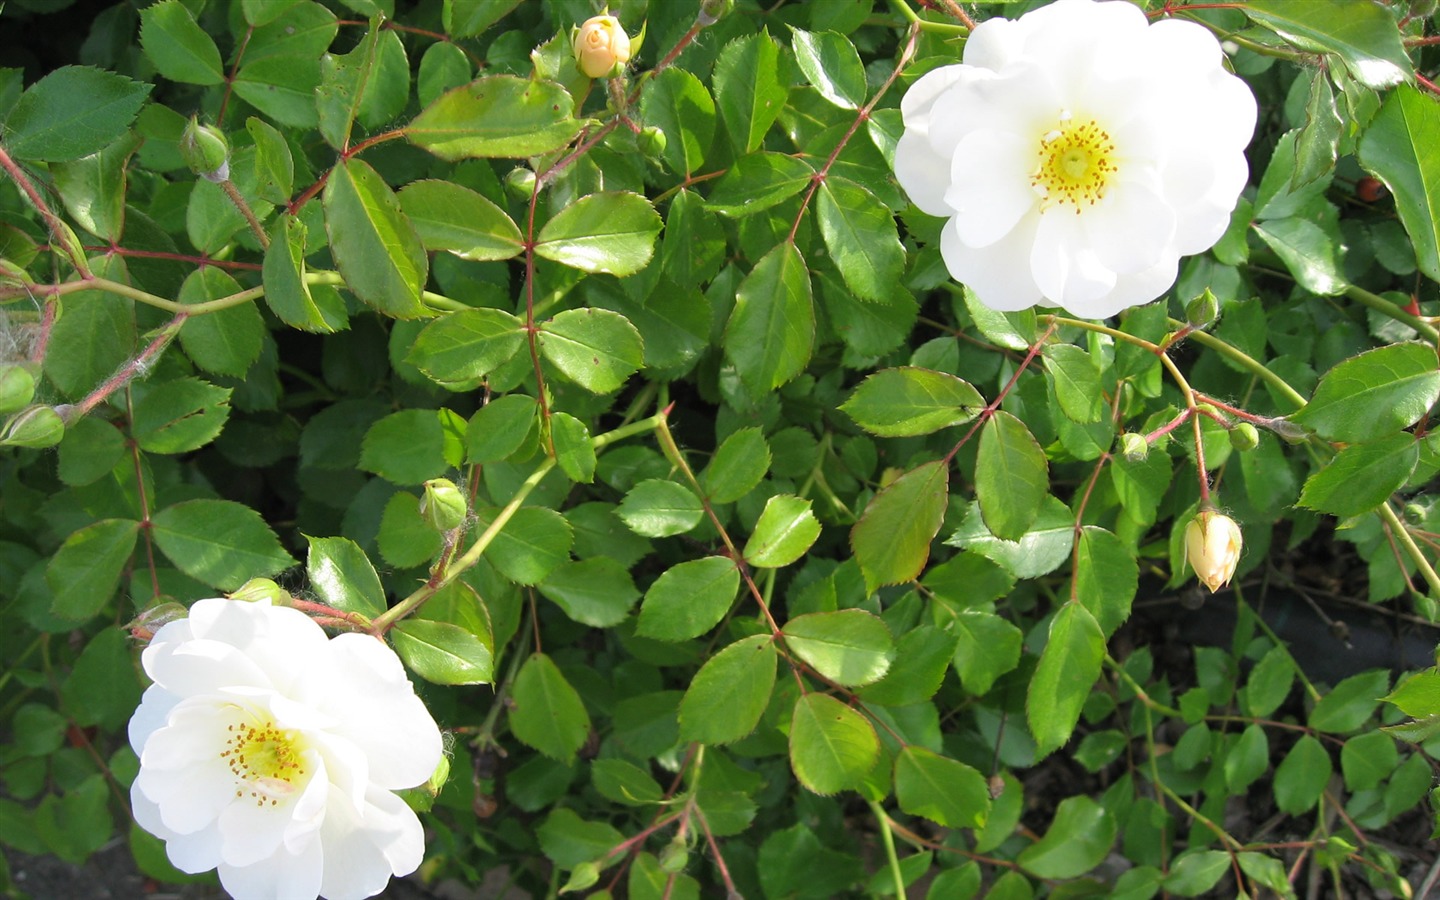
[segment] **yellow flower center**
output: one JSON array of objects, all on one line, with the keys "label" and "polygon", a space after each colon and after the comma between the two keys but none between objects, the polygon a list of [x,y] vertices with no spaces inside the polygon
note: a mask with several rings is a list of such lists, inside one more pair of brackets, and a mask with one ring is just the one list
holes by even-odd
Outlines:
[{"label": "yellow flower center", "polygon": [[278,729],[272,721],[256,723],[238,723],[227,726],[228,738],[220,756],[227,764],[237,780],[236,797],[243,798],[248,794],[258,806],[274,806],[304,785],[308,771],[303,755],[304,747],[295,731]]},{"label": "yellow flower center", "polygon": [[1042,210],[1055,203],[1072,205],[1077,214],[1103,197],[1110,180],[1117,170],[1115,146],[1108,133],[1094,120],[1077,123],[1067,113],[1063,114],[1057,128],[1046,133],[1040,139],[1038,167],[1032,177],[1032,186],[1042,199]]}]

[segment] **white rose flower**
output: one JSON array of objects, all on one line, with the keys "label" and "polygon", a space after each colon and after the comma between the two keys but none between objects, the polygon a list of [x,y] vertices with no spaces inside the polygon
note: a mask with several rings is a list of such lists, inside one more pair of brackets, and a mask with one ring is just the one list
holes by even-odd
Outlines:
[{"label": "white rose flower", "polygon": [[141,656],[152,682],[129,724],[129,738],[142,766],[130,792],[136,822],[165,841],[171,863],[190,874],[217,868],[223,886],[234,898],[365,898],[382,891],[391,876],[412,873],[423,859],[424,835],[416,814],[393,792],[425,783],[440,762],[444,747],[437,725],[416,694],[396,654],[375,637],[350,633],[331,638],[301,611],[261,603],[207,598],[194,603],[188,617],[162,626]]},{"label": "white rose flower", "polygon": [[1038,304],[1062,306],[1076,316],[1099,319],[1157,298],[1175,282],[1179,257],[1207,250],[1223,235],[1249,171],[1243,152],[1256,127],[1257,103],[1245,83],[1222,68],[1223,50],[1210,31],[1195,23],[1166,18],[1152,25],[1131,2],[1059,1],[1013,20],[990,19],[976,27],[965,46],[962,64],[934,69],[915,82],[901,102],[905,129],[895,151],[895,174],[913,202],[926,213],[947,217],[940,244],[948,270],[992,309],[1017,310]]}]

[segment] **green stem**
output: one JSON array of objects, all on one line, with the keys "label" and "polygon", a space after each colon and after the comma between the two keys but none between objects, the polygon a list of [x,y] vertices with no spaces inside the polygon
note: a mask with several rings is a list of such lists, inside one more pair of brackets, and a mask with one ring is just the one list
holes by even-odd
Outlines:
[{"label": "green stem", "polygon": [[1313,702],[1317,702],[1321,699],[1321,695],[1304,673],[1302,668],[1289,651],[1288,646],[1259,614],[1250,605],[1244,598],[1242,585],[1236,584],[1233,589],[1236,601],[1247,610],[1256,624],[1282,653],[1289,659],[1293,670]]},{"label": "green stem", "polygon": [[1346,296],[1399,321],[1403,322],[1429,339],[1432,343],[1440,338],[1440,331],[1423,319],[1412,314],[1396,304],[1380,296],[1352,284],[1344,292]]},{"label": "green stem", "polygon": [[1380,515],[1405,548],[1430,588],[1434,597],[1440,600],[1440,578],[1410,534],[1391,507],[1388,500],[1379,506]]},{"label": "green stem", "polygon": [[1146,708],[1173,717],[1183,717],[1181,711],[1155,701],[1133,677],[1125,670],[1121,664],[1107,653],[1103,662],[1131,689]]},{"label": "green stem", "polygon": [[917,26],[923,31],[955,37],[969,36],[970,29],[965,26],[927,20],[920,18],[904,0],[891,0],[891,5],[910,23]]},{"label": "green stem", "polygon": [[888,865],[894,881],[894,886],[898,900],[905,900],[906,894],[903,873],[899,863],[889,819],[880,805],[874,801],[868,801],[869,806],[879,825]]},{"label": "green stem", "polygon": [[[1306,405],[1307,400],[1278,375],[1271,371],[1261,363],[1228,343],[1203,331],[1191,331],[1186,338],[1220,353],[1262,379],[1277,392],[1293,403],[1297,409]],[[1176,327],[1184,327],[1185,323],[1170,318],[1169,323]]]}]

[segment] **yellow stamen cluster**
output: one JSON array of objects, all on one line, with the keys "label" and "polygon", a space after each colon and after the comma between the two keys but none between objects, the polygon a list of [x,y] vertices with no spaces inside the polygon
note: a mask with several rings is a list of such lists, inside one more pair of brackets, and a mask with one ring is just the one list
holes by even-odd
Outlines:
[{"label": "yellow stamen cluster", "polygon": [[227,764],[237,781],[235,796],[242,799],[248,793],[258,806],[275,805],[302,785],[307,772],[297,734],[292,731],[278,729],[272,721],[255,724],[240,723],[227,726],[228,738],[220,756]]},{"label": "yellow stamen cluster", "polygon": [[1115,158],[1116,148],[1108,133],[1093,120],[1077,124],[1065,113],[1057,128],[1041,136],[1038,166],[1031,179],[1032,186],[1042,199],[1042,209],[1054,203],[1071,204],[1077,214],[1103,197],[1109,181],[1117,170]]}]

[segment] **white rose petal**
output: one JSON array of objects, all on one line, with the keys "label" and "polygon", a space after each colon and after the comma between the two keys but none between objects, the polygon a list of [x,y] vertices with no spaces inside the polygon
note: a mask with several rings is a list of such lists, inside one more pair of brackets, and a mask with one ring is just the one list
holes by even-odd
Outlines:
[{"label": "white rose petal", "polygon": [[152,682],[130,722],[129,736],[141,765],[130,794],[137,824],[164,840],[170,861],[186,873],[217,869],[223,886],[237,900],[268,898],[355,900],[380,893],[392,876],[412,873],[423,859],[423,830],[414,812],[393,792],[424,783],[439,763],[444,749],[438,726],[417,696],[398,658],[383,642],[355,633],[329,639],[315,622],[297,610],[260,603],[207,598],[192,605],[189,618],[164,625],[141,656]]},{"label": "white rose petal", "polygon": [[1061,306],[1077,316],[1098,319],[1155,299],[1175,282],[1180,257],[1209,249],[1223,234],[1250,172],[1243,152],[1253,133],[1258,109],[1249,86],[1223,68],[1224,53],[1215,37],[1199,24],[1167,18],[1151,26],[1137,6],[1125,1],[1059,0],[1016,20],[990,19],[976,27],[966,44],[962,64],[931,70],[915,83],[901,102],[905,129],[895,149],[895,172],[902,187],[921,211],[950,219],[942,230],[941,251],[949,271],[990,308],[1013,311],[1040,304]]}]

